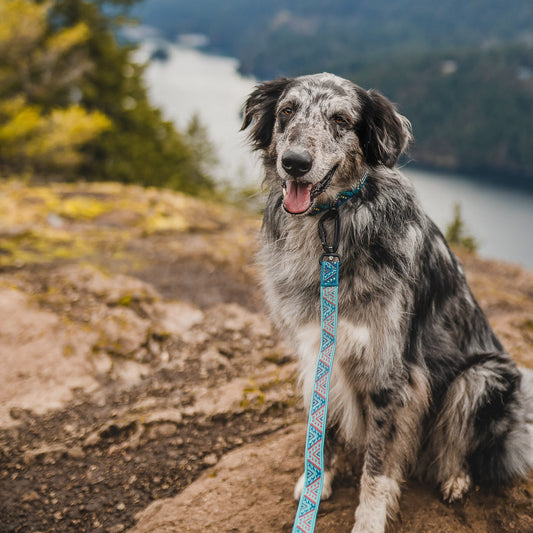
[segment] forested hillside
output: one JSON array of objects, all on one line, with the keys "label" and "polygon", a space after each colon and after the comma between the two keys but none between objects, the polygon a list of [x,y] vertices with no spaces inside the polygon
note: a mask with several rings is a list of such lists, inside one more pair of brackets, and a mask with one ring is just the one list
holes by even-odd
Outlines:
[{"label": "forested hillside", "polygon": [[239,57],[243,73],[252,73],[261,79],[321,71],[330,71],[349,78],[363,86],[377,88],[398,104],[412,122],[417,143],[411,156],[419,162],[433,167],[465,170],[489,179],[533,189],[533,3],[528,0],[516,0],[511,6],[494,0],[477,0],[470,2],[444,0],[438,4],[421,1],[362,0],[306,1],[273,0],[267,3],[240,0],[181,2],[170,0],[146,0],[133,11],[145,23],[159,27],[169,38],[181,33],[199,32],[208,35],[210,50]]},{"label": "forested hillside", "polygon": [[[114,32],[121,22],[118,14],[136,0],[58,0],[47,2],[28,0],[1,0],[0,5],[0,178],[21,178],[40,181],[61,180],[114,181],[171,187],[193,193],[213,188],[197,149],[196,135],[203,133],[198,125],[186,132],[178,132],[148,100],[142,77],[143,69],[132,60],[132,48],[118,43]],[[101,10],[107,6],[113,6],[117,13],[117,17],[110,17]]]}]

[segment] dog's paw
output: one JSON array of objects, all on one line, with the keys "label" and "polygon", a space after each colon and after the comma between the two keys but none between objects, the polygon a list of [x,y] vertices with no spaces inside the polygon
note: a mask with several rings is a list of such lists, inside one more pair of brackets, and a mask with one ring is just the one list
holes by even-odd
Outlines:
[{"label": "dog's paw", "polygon": [[334,472],[330,470],[326,470],[324,474],[322,493],[321,499],[326,500],[330,498],[333,492],[332,485],[333,487]]},{"label": "dog's paw", "polygon": [[298,501],[300,498],[304,488],[305,482],[305,473],[300,476],[300,477],[297,482],[294,489],[294,499]]},{"label": "dog's paw", "polygon": [[357,521],[352,528],[351,533],[383,533],[385,530],[385,526],[381,524],[368,523],[364,524]]},{"label": "dog's paw", "polygon": [[[321,500],[326,500],[330,498],[333,492],[332,488],[334,476],[334,472],[330,470],[326,470],[324,474],[323,484],[322,491]],[[305,473],[300,476],[300,477],[295,486],[294,493],[294,499],[299,500],[303,491],[305,483]]]},{"label": "dog's paw", "polygon": [[383,505],[359,505],[355,513],[355,523],[350,533],[385,533],[387,522],[387,513]]},{"label": "dog's paw", "polygon": [[450,503],[462,499],[471,486],[471,477],[466,473],[464,472],[456,476],[452,477],[442,484],[441,488],[443,499]]}]

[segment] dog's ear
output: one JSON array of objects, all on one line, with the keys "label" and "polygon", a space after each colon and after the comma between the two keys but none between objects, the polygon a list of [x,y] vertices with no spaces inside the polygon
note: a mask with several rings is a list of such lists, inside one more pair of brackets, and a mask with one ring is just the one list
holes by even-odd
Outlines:
[{"label": "dog's ear", "polygon": [[292,80],[287,78],[279,78],[274,80],[259,84],[250,95],[245,103],[243,111],[243,123],[241,129],[242,131],[251,125],[252,127],[249,133],[249,137],[253,145],[255,150],[263,150],[267,148],[271,142],[273,129],[275,121],[275,111],[278,100]]},{"label": "dog's ear", "polygon": [[395,106],[386,98],[376,91],[361,91],[359,98],[362,104],[361,121],[358,126],[357,131],[360,143],[366,163],[372,167],[383,165],[390,168],[394,167],[403,151],[405,150],[412,139],[411,126],[409,121],[397,112]]}]

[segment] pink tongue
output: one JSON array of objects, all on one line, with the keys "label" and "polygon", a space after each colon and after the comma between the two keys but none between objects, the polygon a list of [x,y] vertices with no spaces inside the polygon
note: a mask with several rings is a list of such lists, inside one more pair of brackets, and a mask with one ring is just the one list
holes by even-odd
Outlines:
[{"label": "pink tongue", "polygon": [[286,194],[284,198],[284,204],[286,209],[291,213],[296,214],[305,212],[309,208],[311,201],[309,184],[300,184],[290,180],[286,182]]}]

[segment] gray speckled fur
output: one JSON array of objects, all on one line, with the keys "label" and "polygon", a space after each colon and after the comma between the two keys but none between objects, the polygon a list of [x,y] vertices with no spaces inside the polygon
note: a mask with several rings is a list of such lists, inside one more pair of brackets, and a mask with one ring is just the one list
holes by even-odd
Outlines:
[{"label": "gray speckled fur", "polygon": [[[524,378],[498,341],[467,285],[463,270],[434,223],[424,214],[411,184],[395,165],[411,138],[409,122],[380,93],[366,90],[328,73],[291,79],[280,79],[260,84],[245,103],[243,128],[249,128],[251,142],[263,155],[268,196],[263,222],[263,245],[259,256],[264,270],[263,286],[274,322],[297,350],[301,364],[301,378],[305,406],[309,404],[320,337],[319,260],[322,251],[317,231],[318,216],[288,214],[283,207],[283,184],[293,178],[311,186],[319,184],[333,167],[338,167],[328,188],[312,200],[312,205],[330,202],[338,192],[352,188],[367,170],[370,176],[361,192],[339,208],[341,222],[338,344],[331,384],[328,433],[365,457],[354,532],[384,532],[388,518],[395,517],[402,481],[413,472],[439,485],[445,500],[460,499],[474,482],[501,481],[526,473],[533,463],[531,376]],[[296,179],[285,171],[280,159],[287,150],[306,151],[313,157],[312,169]],[[325,464],[336,464],[330,451]]]}]

